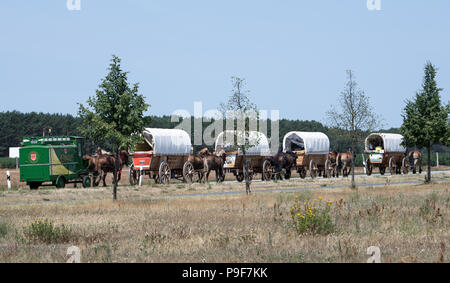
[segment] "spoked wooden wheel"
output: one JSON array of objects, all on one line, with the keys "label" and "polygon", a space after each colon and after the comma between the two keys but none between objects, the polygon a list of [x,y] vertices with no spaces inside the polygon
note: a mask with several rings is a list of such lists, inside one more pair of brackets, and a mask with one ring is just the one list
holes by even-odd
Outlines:
[{"label": "spoked wooden wheel", "polygon": [[409,170],[409,167],[408,162],[406,158],[403,158],[402,163],[402,170],[403,174],[408,174]]},{"label": "spoked wooden wheel", "polygon": [[169,166],[167,162],[165,161],[164,161],[160,164],[159,171],[159,180],[160,184],[164,184],[166,185],[170,183],[171,175],[171,171]]},{"label": "spoked wooden wheel", "polygon": [[269,160],[265,160],[263,164],[263,171],[262,173],[263,177],[263,181],[267,181],[271,180],[272,176],[272,166]]},{"label": "spoked wooden wheel", "polygon": [[184,181],[190,184],[191,184],[194,182],[195,174],[196,173],[194,169],[194,167],[191,162],[188,161],[184,164],[183,169],[183,175]]},{"label": "spoked wooden wheel", "polygon": [[318,171],[316,163],[312,160],[311,159],[309,168],[311,177],[313,179],[317,177],[317,171]]}]

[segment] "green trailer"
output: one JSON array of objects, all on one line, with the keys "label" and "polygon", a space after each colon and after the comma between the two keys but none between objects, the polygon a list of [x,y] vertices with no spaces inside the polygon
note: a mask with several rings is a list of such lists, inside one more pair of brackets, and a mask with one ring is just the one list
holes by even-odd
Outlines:
[{"label": "green trailer", "polygon": [[61,136],[56,137],[23,137],[23,146],[19,149],[20,182],[26,182],[30,189],[35,190],[42,186],[55,186],[58,188],[64,188],[66,184],[73,183],[81,183],[85,188],[91,186],[91,179],[88,171],[89,161],[83,159],[85,139],[81,137]]}]

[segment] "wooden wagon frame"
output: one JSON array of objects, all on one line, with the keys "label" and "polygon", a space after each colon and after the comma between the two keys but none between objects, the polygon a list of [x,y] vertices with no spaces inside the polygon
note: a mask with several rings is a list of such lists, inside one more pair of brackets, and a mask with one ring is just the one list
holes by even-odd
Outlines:
[{"label": "wooden wagon frame", "polygon": [[179,179],[183,179],[183,168],[191,152],[191,140],[188,133],[179,129],[165,129],[145,128],[142,133],[145,142],[137,145],[135,152],[130,154],[133,161],[130,167],[129,176],[130,185],[136,185],[143,176],[147,175],[155,180],[156,183],[165,184],[169,184],[172,178]]},{"label": "wooden wagon frame", "polygon": [[331,177],[333,169],[332,164],[329,158],[329,149],[330,145],[329,138],[324,133],[316,132],[297,132],[293,131],[286,134],[283,140],[283,152],[292,152],[297,155],[296,170],[302,179],[306,177],[308,169],[310,174],[311,178],[316,178],[323,170],[323,177]]},{"label": "wooden wagon frame", "polygon": [[[246,150],[246,154],[245,156],[249,163],[249,170],[248,170],[250,179],[253,179],[254,174],[262,173],[262,181],[271,180],[272,172],[272,167],[270,162],[268,159],[271,155],[268,138],[262,133],[254,131],[249,132],[250,141],[255,140],[257,145],[253,146]],[[226,154],[226,158],[224,166],[224,173],[233,173],[233,174],[238,182],[242,182],[244,179],[244,164],[245,162],[243,153],[239,150],[236,150],[234,144],[235,144],[234,140],[235,136],[233,131],[226,131],[219,134],[215,143],[215,152],[219,152],[221,150],[225,150]],[[233,143],[228,141],[233,140]]]},{"label": "wooden wagon frame", "polygon": [[383,133],[372,133],[365,139],[365,153],[369,156],[365,162],[366,175],[371,176],[374,167],[378,167],[381,175],[384,175],[387,167],[392,175],[403,172],[404,174],[408,174],[409,166],[406,156],[406,148],[401,145],[403,138],[403,136],[399,134]]}]

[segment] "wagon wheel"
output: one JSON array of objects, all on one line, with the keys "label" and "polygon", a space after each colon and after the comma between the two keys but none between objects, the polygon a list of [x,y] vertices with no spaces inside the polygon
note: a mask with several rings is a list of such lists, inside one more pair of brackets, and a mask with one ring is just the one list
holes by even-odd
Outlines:
[{"label": "wagon wheel", "polygon": [[310,162],[309,168],[311,177],[313,179],[317,177],[317,170],[318,172],[316,164],[312,159]]},{"label": "wagon wheel", "polygon": [[90,188],[92,183],[91,184],[91,180],[90,176],[86,175],[85,174],[82,178],[82,184],[83,188]]},{"label": "wagon wheel", "polygon": [[191,162],[188,161],[184,163],[183,170],[183,175],[184,181],[190,184],[193,184],[196,171],[195,173],[194,167]]},{"label": "wagon wheel", "polygon": [[263,170],[262,174],[263,178],[262,177],[263,181],[267,181],[271,180],[272,176],[272,166],[269,160],[265,160],[263,164]]},{"label": "wagon wheel", "polygon": [[242,182],[244,179],[244,174],[243,173],[239,173],[234,176],[236,176],[236,180],[239,182]]},{"label": "wagon wheel", "polygon": [[65,177],[63,176],[59,176],[56,181],[56,188],[61,189],[65,188],[66,180],[65,182]]},{"label": "wagon wheel", "polygon": [[384,175],[386,170],[386,167],[382,166],[380,166],[379,169],[381,175]]},{"label": "wagon wheel", "polygon": [[402,163],[402,170],[403,174],[408,174],[409,168],[408,163],[406,158],[403,158]]},{"label": "wagon wheel", "polygon": [[391,175],[394,175],[395,173],[396,165],[395,167],[394,160],[395,162],[394,157],[391,157],[389,160],[389,170]]},{"label": "wagon wheel", "polygon": [[304,167],[301,167],[301,168],[297,170],[301,178],[304,179],[306,178],[306,171]]},{"label": "wagon wheel", "polygon": [[325,163],[324,174],[324,178],[331,178],[331,177],[333,173],[333,169],[331,165],[331,162],[328,158]]},{"label": "wagon wheel", "polygon": [[366,172],[367,176],[371,176],[373,169],[372,165],[370,163],[368,159],[366,162],[365,168],[366,166]]},{"label": "wagon wheel", "polygon": [[29,184],[30,190],[38,190],[39,186],[43,185],[42,184],[42,182],[30,182]]},{"label": "wagon wheel", "polygon": [[160,184],[164,184],[166,185],[170,183],[171,175],[171,170],[167,162],[165,161],[163,161],[160,165],[159,169],[159,173],[158,175]]}]

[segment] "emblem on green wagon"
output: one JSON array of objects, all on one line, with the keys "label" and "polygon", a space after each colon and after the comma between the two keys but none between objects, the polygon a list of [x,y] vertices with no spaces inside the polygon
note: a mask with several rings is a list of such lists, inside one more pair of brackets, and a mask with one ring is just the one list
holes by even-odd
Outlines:
[{"label": "emblem on green wagon", "polygon": [[37,152],[33,151],[29,153],[29,161],[32,163],[37,163],[39,158],[39,156]]}]

